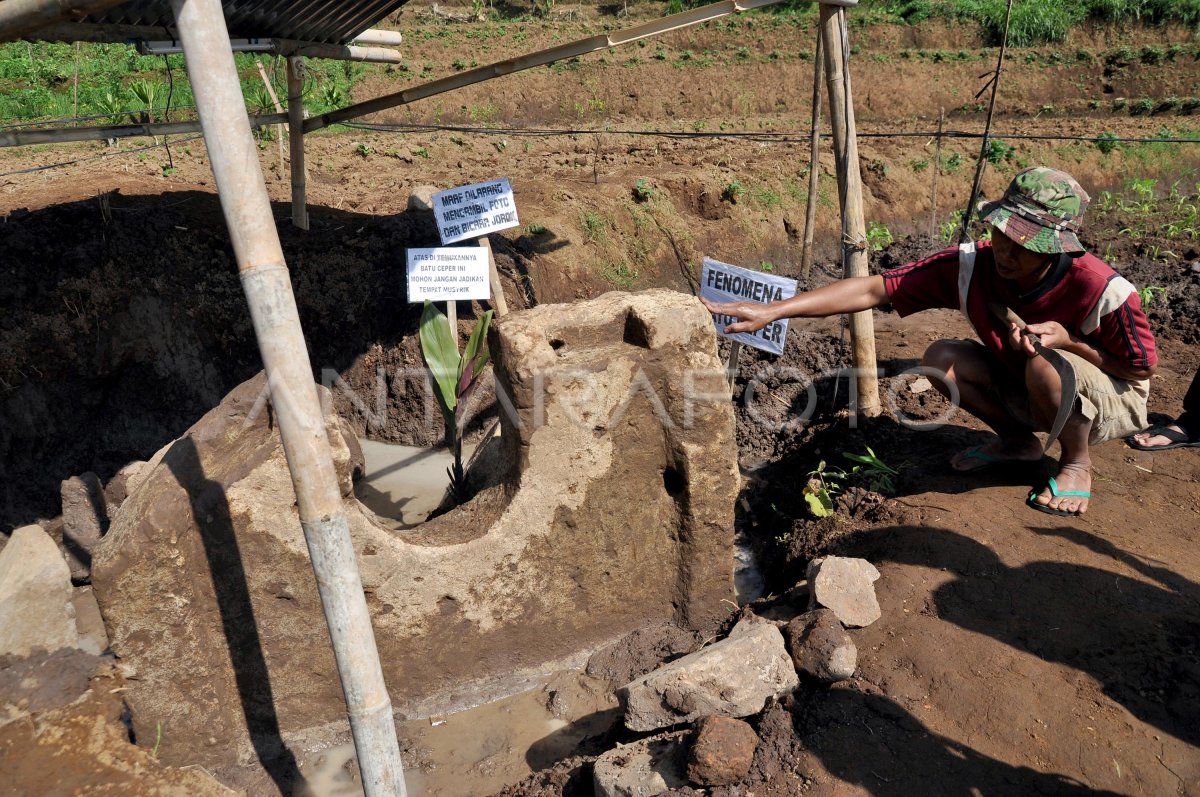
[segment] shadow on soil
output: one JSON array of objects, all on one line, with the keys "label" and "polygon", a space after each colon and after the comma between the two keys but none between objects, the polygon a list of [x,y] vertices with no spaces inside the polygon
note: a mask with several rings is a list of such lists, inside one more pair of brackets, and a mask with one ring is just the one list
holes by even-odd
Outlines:
[{"label": "shadow on soil", "polygon": [[[1189,744],[1200,744],[1200,729],[1195,720],[1200,698],[1200,586],[1162,566],[1143,560],[1088,532],[1067,526],[1029,528],[1036,534],[1057,537],[1113,560],[1113,571],[1057,561],[1037,561],[1017,567],[1007,567],[993,551],[977,541],[945,529],[901,526],[871,531],[868,542],[845,545],[877,561],[890,561],[944,570],[958,577],[938,588],[933,597],[937,617],[1049,661],[1059,662],[1093,676],[1107,695],[1143,721]],[[1114,572],[1129,567],[1154,584]]]}]

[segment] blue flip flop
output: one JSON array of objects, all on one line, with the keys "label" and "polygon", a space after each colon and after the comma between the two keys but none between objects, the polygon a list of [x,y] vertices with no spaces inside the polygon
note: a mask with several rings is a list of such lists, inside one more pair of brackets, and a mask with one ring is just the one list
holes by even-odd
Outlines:
[{"label": "blue flip flop", "polygon": [[[1061,517],[1078,517],[1080,513],[1053,508],[1036,501],[1040,490],[1031,490],[1026,501],[1027,505],[1040,512]],[[1091,498],[1091,491],[1060,491],[1054,478],[1050,477],[1047,484],[1053,497],[1072,497]]]},{"label": "blue flip flop", "polygon": [[1017,463],[1026,464],[1031,464],[1033,460],[1023,460],[1011,458],[998,457],[984,451],[984,445],[977,445],[962,452],[964,458],[970,460],[976,460],[981,464],[968,468],[957,468],[951,465],[951,470],[957,473],[964,474],[978,473],[990,469],[1009,466]]}]

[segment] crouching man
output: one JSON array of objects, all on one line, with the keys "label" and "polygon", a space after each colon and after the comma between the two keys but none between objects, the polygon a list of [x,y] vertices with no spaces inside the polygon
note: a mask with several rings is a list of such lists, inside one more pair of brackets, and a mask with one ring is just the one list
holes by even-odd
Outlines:
[{"label": "crouching man", "polygon": [[1004,463],[1040,461],[1044,448],[1034,433],[1051,431],[1063,397],[1061,376],[1017,325],[1000,318],[994,307],[1007,307],[1025,322],[1044,347],[1058,351],[1075,373],[1077,388],[1073,409],[1059,435],[1061,454],[1056,475],[1027,495],[1026,504],[1039,511],[1064,516],[1084,514],[1091,497],[1090,445],[1126,436],[1146,426],[1148,385],[1157,364],[1156,346],[1135,288],[1100,259],[1085,251],[1076,235],[1090,199],[1081,186],[1067,173],[1039,166],[1019,173],[1000,200],[981,206],[981,220],[991,226],[991,241],[952,248],[877,276],[848,278],[771,304],[704,302],[711,312],[739,318],[727,330],[752,332],[779,318],[818,317],[861,311],[891,303],[901,317],[930,308],[960,309],[975,330],[979,340],[939,340],[924,352],[923,364],[945,373],[945,383],[934,382],[944,396],[956,391],[961,406],[992,428],[998,436],[989,442],[957,453],[949,462],[959,472],[975,472]]}]

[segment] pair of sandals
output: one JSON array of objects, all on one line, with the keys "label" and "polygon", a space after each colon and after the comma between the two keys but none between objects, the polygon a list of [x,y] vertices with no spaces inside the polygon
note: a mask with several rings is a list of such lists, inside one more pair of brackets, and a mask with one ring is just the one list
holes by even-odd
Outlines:
[{"label": "pair of sandals", "polygon": [[[962,473],[976,473],[990,468],[1020,464],[1031,465],[1037,461],[1017,460],[997,457],[986,452],[982,444],[966,450],[963,454],[964,458],[978,462],[975,467],[955,469]],[[1034,489],[1029,492],[1025,502],[1030,508],[1043,513],[1060,517],[1077,517],[1080,513],[1052,507],[1037,500],[1042,490]],[[1050,477],[1046,482],[1052,498],[1069,497],[1091,498],[1091,491],[1060,490],[1055,477]]]}]

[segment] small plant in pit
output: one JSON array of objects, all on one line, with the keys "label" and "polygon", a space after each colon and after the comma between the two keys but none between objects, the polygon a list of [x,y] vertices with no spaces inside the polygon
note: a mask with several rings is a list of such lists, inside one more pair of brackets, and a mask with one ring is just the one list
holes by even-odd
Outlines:
[{"label": "small plant in pit", "polygon": [[882,251],[892,244],[894,240],[893,236],[889,228],[885,225],[877,221],[871,221],[868,225],[866,231],[866,241],[870,251],[877,252]]},{"label": "small plant in pit", "polygon": [[760,264],[760,271],[767,273],[773,273],[775,269],[775,266],[772,262],[763,260]]},{"label": "small plant in pit", "polygon": [[632,192],[634,198],[637,202],[642,203],[657,198],[658,194],[647,179],[641,178],[636,181]]},{"label": "small plant in pit", "polygon": [[808,472],[808,481],[802,492],[808,510],[814,517],[821,518],[828,517],[834,514],[833,497],[841,491],[848,476],[846,472],[837,468],[829,469],[825,461],[821,460],[815,470]]},{"label": "small plant in pit", "polygon": [[355,146],[355,151],[360,157],[365,158],[369,157],[373,151],[371,147],[364,143],[360,143]]},{"label": "small plant in pit", "polygon": [[546,228],[542,223],[532,222],[526,225],[525,230],[528,235],[535,236],[540,235],[546,232]]},{"label": "small plant in pit", "polygon": [[1136,290],[1143,308],[1148,308],[1153,302],[1156,296],[1160,297],[1166,295],[1166,288],[1161,286],[1146,286]]},{"label": "small plant in pit", "polygon": [[419,337],[423,358],[434,385],[434,394],[443,415],[447,442],[452,449],[454,459],[452,467],[447,469],[451,493],[456,504],[462,503],[467,497],[466,475],[462,465],[462,425],[466,419],[461,415],[464,403],[478,383],[478,378],[487,364],[490,356],[486,343],[486,335],[494,311],[488,310],[476,323],[464,350],[460,355],[456,334],[452,333],[445,315],[430,302],[426,300],[420,323]]},{"label": "small plant in pit", "polygon": [[722,192],[722,199],[731,203],[736,204],[740,198],[744,196],[746,192],[745,188],[738,181],[731,181],[725,187]]}]

